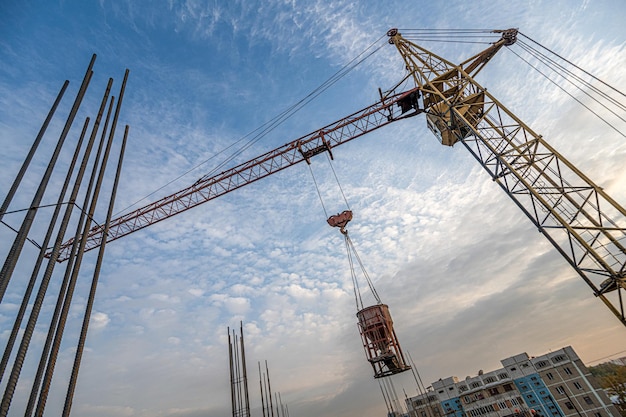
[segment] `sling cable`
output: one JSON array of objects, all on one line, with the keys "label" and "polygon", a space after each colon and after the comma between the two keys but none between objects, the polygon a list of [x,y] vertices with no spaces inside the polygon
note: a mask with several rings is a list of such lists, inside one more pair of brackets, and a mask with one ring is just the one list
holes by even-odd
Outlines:
[{"label": "sling cable", "polygon": [[[338,214],[327,217],[327,222],[330,226],[339,228],[344,238],[353,286],[357,311],[358,326],[367,361],[371,364],[374,371],[374,378],[382,378],[403,372],[411,369],[404,358],[401,347],[393,327],[393,323],[388,306],[382,302],[359,256],[346,228],[347,224],[352,220],[353,216],[336,174],[330,162],[331,154],[329,163],[348,209]],[[366,307],[363,302],[357,277],[356,264],[365,279],[370,290],[375,299],[376,304]],[[309,166],[316,189],[326,216],[328,216],[321,194],[310,165]]]}]

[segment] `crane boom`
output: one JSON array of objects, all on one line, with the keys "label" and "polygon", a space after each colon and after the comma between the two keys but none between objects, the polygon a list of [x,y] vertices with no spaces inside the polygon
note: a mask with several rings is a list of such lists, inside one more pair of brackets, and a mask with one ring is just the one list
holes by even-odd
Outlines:
[{"label": "crane boom", "polygon": [[[388,31],[391,43],[395,45],[405,61],[407,70],[421,93],[428,126],[443,145],[451,146],[459,142],[465,147],[576,271],[621,322],[626,326],[623,298],[626,291],[626,210],[559,153],[479,84],[468,72],[482,67],[471,59],[459,65],[452,64],[402,37],[396,29]],[[502,38],[493,48],[515,42],[516,30],[503,31]]]},{"label": "crane boom", "polygon": [[[417,115],[421,112],[416,105],[416,88],[404,92],[383,96],[380,101],[311,133],[294,140],[282,146],[211,177],[203,177],[190,186],[175,193],[115,219],[111,220],[108,234],[106,238],[107,242],[115,240],[180,213],[303,161],[309,162],[311,157],[327,151],[332,155],[331,149],[393,122]],[[103,240],[103,226],[99,225],[92,228],[88,233],[85,251],[99,247]],[[61,246],[58,259],[59,262],[67,260],[74,242],[72,238]]]}]

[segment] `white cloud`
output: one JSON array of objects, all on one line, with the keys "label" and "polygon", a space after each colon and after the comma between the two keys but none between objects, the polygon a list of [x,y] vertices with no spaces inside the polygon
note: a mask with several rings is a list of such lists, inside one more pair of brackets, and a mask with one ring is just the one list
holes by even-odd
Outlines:
[{"label": "white cloud", "polygon": [[204,290],[195,288],[191,288],[193,289],[189,289],[188,292],[192,295],[196,297],[200,297],[205,294]]},{"label": "white cloud", "polygon": [[110,322],[111,321],[109,317],[106,313],[100,312],[95,312],[91,315],[90,322],[90,327],[94,329],[101,329],[107,326]]}]

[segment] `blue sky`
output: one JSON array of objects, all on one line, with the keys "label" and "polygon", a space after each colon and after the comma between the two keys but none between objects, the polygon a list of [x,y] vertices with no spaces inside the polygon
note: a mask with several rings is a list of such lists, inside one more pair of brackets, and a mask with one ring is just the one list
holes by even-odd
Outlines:
[{"label": "blue sky", "polygon": [[[309,1],[83,1],[38,2],[8,0],[0,6],[0,194],[4,195],[65,78],[72,83],[59,113],[66,115],[92,53],[97,53],[94,78],[84,108],[94,113],[108,77],[114,77],[116,93],[126,68],[131,69],[120,124],[130,124],[130,135],[116,208],[122,210],[141,200],[140,205],[188,186],[215,167],[221,157],[211,158],[307,95],[392,28],[516,28],[623,91],[626,84],[624,6],[620,1],[401,2]],[[73,409],[79,416],[221,416],[230,412],[226,329],[244,320],[251,387],[257,387],[256,361],[268,360],[273,384],[293,416],[382,416],[386,409],[360,345],[346,255],[339,232],[328,227],[308,169],[302,164],[108,245]],[[424,382],[498,368],[500,359],[523,352],[536,356],[571,344],[587,363],[621,352],[626,344],[626,331],[462,147],[442,148],[419,117],[384,128],[334,150],[334,166],[355,217],[349,232],[383,301],[389,304],[401,345],[413,356]],[[501,51],[479,77],[478,81],[621,203],[626,203],[626,142],[506,50]],[[263,153],[377,101],[377,88],[389,88],[404,75],[400,56],[389,44],[237,158],[239,162]],[[95,253],[89,253],[46,410],[55,416],[62,405]],[[25,284],[17,276],[29,276],[29,248],[0,307],[0,335],[6,339]],[[312,167],[330,213],[346,209],[325,158],[317,158]],[[434,43],[425,46],[454,62],[481,51],[482,45]],[[31,353],[11,410],[22,410],[38,354]],[[26,207],[36,183],[36,174],[28,175],[13,208]],[[394,379],[399,396],[416,393],[410,374]],[[43,343],[46,320],[54,301],[49,299],[33,344]],[[57,118],[42,146],[49,151],[63,122]],[[0,229],[0,249],[5,253],[14,235],[6,228]],[[254,414],[260,414],[257,389],[251,389]],[[42,155],[32,165],[41,172],[46,161]],[[5,217],[5,221],[18,226],[19,214]],[[45,214],[32,235],[41,237]],[[86,112],[72,130],[74,141]]]}]

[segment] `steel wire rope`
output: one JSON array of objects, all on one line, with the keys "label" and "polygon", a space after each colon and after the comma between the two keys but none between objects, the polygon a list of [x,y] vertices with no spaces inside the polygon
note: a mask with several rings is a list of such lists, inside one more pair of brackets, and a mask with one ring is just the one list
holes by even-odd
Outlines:
[{"label": "steel wire rope", "polygon": [[[341,228],[344,238],[344,242],[346,249],[349,265],[350,274],[355,298],[355,303],[358,311],[363,310],[363,303],[360,288],[356,274],[353,259],[352,257],[351,242],[348,237],[347,230]],[[324,212],[326,218],[329,218],[328,213],[324,204],[322,196],[311,165],[308,166],[314,183],[315,188]],[[344,200],[348,206],[348,204],[344,194]],[[335,177],[338,183],[339,182],[335,173]],[[339,186],[341,190],[340,183]]]},{"label": "steel wire rope", "polygon": [[346,248],[351,278],[353,284],[353,288],[357,310],[360,311],[364,308],[361,294],[359,285],[354,266],[354,262],[352,257],[352,253],[350,245],[350,241],[346,232],[344,235],[344,241]]},{"label": "steel wire rope", "polygon": [[347,243],[351,249],[354,256],[358,263],[370,289],[377,303],[378,304],[382,304],[381,300],[375,288],[373,283],[368,274],[352,241],[346,231],[345,235],[345,239]]},{"label": "steel wire rope", "polygon": [[557,83],[542,71],[528,61],[519,54],[513,50],[509,49],[511,52],[527,64],[536,71],[562,91],[589,111],[615,131],[622,136],[626,138],[626,135],[620,131],[608,121],[606,120],[596,112]]},{"label": "steel wire rope", "polygon": [[372,55],[386,45],[382,44],[359,61],[356,60],[370,49],[384,37],[380,36],[376,41],[371,44],[362,52],[350,61],[323,83],[296,103],[262,126],[269,125],[269,127],[263,128],[262,131],[240,148],[236,152],[207,174],[201,178],[200,182],[214,173],[220,168],[240,155],[261,139],[268,133],[291,117],[314,99],[320,95]]},{"label": "steel wire rope", "polygon": [[430,35],[446,37],[453,36],[464,36],[468,34],[490,34],[499,33],[494,30],[490,29],[423,29],[409,29],[403,28],[399,30],[405,38],[407,33],[413,35]]},{"label": "steel wire rope", "polygon": [[[373,283],[368,274],[348,233],[342,226],[341,231],[344,236],[344,240],[348,258],[351,277],[355,294],[355,299],[358,311],[364,309],[360,288],[356,274],[354,265],[353,254],[370,289],[377,303],[378,304],[382,304],[381,300],[375,288]],[[311,166],[309,166],[316,190],[326,217],[328,218],[328,214],[323,201],[320,190]],[[347,207],[350,209],[347,199],[329,157],[328,156],[328,161]]]},{"label": "steel wire rope", "polygon": [[485,41],[466,40],[469,38],[484,39],[487,34],[492,35],[501,33],[491,29],[399,29],[405,39],[414,41],[429,42],[455,43],[466,44],[492,44],[495,42],[484,40]]},{"label": "steel wire rope", "polygon": [[317,182],[313,171],[311,165],[308,165],[315,187],[318,196],[324,212],[326,218],[329,218],[328,213],[324,204],[322,196]]},{"label": "steel wire rope", "polygon": [[328,156],[328,152],[326,155],[329,164],[333,173],[335,179],[340,191],[344,201],[348,210],[350,210],[350,206],[347,199],[343,189],[337,175],[329,155]]},{"label": "steel wire rope", "polygon": [[358,59],[382,40],[385,35],[382,35],[330,77],[319,86],[309,93],[303,98],[260,126],[253,130],[236,141],[188,170],[145,196],[119,211],[115,215],[117,216],[168,186],[182,178],[243,141],[243,140],[252,136],[251,139],[203,176],[193,184],[197,184],[205,181],[216,173],[220,169],[240,155],[277,127],[283,123],[329,88],[387,44],[383,43],[361,59]]},{"label": "steel wire rope", "polygon": [[[10,230],[16,233],[16,235],[19,231],[9,224],[7,223],[3,220],[1,220],[0,223],[1,224],[5,226]],[[26,240],[35,246],[36,248],[41,249],[41,245],[39,243],[32,239],[27,237]]]},{"label": "steel wire rope", "polygon": [[586,362],[589,364],[603,360],[626,352],[626,350],[621,350],[623,351],[616,352],[612,354],[596,359]]},{"label": "steel wire rope", "polygon": [[415,38],[405,37],[405,39],[412,40],[412,41],[429,42],[451,43],[466,44],[485,44],[490,45],[494,43],[485,41],[484,42],[470,41],[447,40],[445,40],[436,38],[414,37]]},{"label": "steel wire rope", "polygon": [[[570,76],[578,81],[583,85],[606,99],[623,110],[626,110],[626,106],[585,80],[539,51],[520,40],[519,44],[521,48],[536,58],[547,67],[551,69],[558,75],[577,89],[624,122],[626,122],[626,120],[615,112],[602,103],[597,99],[570,80],[563,74],[564,73]],[[559,68],[563,72],[562,74],[555,68]]]},{"label": "steel wire rope", "polygon": [[536,41],[524,34],[520,32],[518,32],[519,35],[529,40],[544,49],[545,49],[559,58],[578,69],[584,73],[590,76],[599,82],[603,84],[616,92],[621,95],[626,97],[626,94],[613,87],[607,83],[580,67],[565,58],[553,51],[545,47]]},{"label": "steel wire rope", "polygon": [[[560,68],[565,72],[573,77],[592,90],[593,90],[617,106],[625,110],[626,110],[626,104],[621,103],[616,99],[576,74],[546,55],[541,52],[537,49],[526,43],[520,40],[518,40],[515,44],[522,45],[525,50],[534,55],[540,60],[539,56],[543,57],[547,61],[552,63],[556,66]],[[597,80],[603,84],[607,84],[594,77]],[[585,71],[577,67],[576,68],[583,72]],[[613,87],[610,88],[615,90]]]}]

